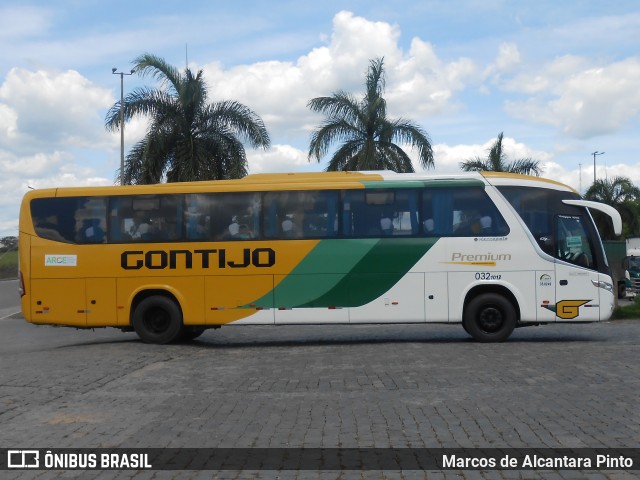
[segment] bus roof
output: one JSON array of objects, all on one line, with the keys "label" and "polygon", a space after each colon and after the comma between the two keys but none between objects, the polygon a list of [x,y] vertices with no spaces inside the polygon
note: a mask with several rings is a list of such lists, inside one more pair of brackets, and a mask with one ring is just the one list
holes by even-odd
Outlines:
[{"label": "bus roof", "polygon": [[559,190],[576,191],[570,187],[559,182],[539,177],[499,172],[467,172],[456,174],[398,173],[390,171],[369,171],[365,172],[312,172],[290,173],[266,173],[252,174],[238,180],[221,180],[140,185],[89,187],[66,187],[29,191],[27,197],[101,195],[142,194],[165,193],[195,193],[205,191],[261,191],[299,189],[303,190],[317,188],[325,189],[360,188],[400,188],[458,186],[479,186],[484,184],[544,187]]},{"label": "bus roof", "polygon": [[526,175],[504,172],[499,172],[485,171],[480,173],[490,184],[495,185],[531,186],[544,187],[559,190],[572,191],[575,193],[579,193],[574,189],[567,185],[557,181],[541,177]]}]

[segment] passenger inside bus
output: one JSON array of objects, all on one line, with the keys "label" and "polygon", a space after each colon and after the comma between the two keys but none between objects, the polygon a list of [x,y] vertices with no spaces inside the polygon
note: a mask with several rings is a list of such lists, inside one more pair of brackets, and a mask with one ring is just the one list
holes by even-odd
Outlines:
[{"label": "passenger inside bus", "polygon": [[84,240],[89,243],[104,243],[105,239],[105,231],[101,228],[100,223],[100,219],[95,218],[93,219],[85,219],[83,222],[84,234]]},{"label": "passenger inside bus", "polygon": [[255,237],[246,224],[240,224],[238,233],[236,237],[238,239],[251,239]]}]

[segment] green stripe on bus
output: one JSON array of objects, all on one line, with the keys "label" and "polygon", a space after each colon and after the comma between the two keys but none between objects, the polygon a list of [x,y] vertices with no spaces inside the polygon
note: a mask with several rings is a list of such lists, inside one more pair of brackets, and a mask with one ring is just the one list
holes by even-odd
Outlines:
[{"label": "green stripe on bus", "polygon": [[251,304],[269,309],[271,306],[290,308],[311,302],[316,298],[331,290],[377,243],[379,239],[361,239],[355,240],[346,239],[342,240],[323,240],[283,279],[278,283],[274,290]]},{"label": "green stripe on bus", "polygon": [[301,261],[299,265],[276,286],[274,290],[251,304],[255,306],[283,308],[305,308],[354,307],[363,305],[372,301],[393,287],[426,253],[436,242],[439,238],[387,238],[383,239],[331,240],[322,241]]},{"label": "green stripe on bus", "polygon": [[372,249],[329,291],[312,302],[295,305],[299,307],[355,307],[367,304],[380,296],[393,287],[426,253],[436,242],[438,238],[387,238],[378,240],[376,246]]}]

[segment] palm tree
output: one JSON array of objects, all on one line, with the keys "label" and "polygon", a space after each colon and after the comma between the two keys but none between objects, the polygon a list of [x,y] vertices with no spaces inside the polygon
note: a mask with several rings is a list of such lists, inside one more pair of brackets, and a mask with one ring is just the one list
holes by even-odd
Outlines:
[{"label": "palm tree", "polygon": [[501,132],[489,151],[488,157],[485,159],[478,157],[461,162],[459,167],[464,171],[488,171],[505,172],[539,176],[542,172],[542,168],[539,165],[539,161],[532,160],[531,158],[518,159],[508,163],[502,147],[503,133]]},{"label": "palm tree", "polygon": [[[270,138],[261,118],[245,105],[235,101],[207,102],[207,92],[202,70],[195,74],[187,67],[182,73],[161,58],[150,54],[144,54],[133,60],[135,72],[143,77],[149,75],[163,83],[159,89],[137,88],[124,99],[124,115],[125,121],[137,116],[149,116],[150,123],[145,137],[134,146],[127,155],[124,170],[124,184],[143,184],[158,183],[164,180],[170,182],[202,180],[240,178],[247,174],[247,161],[242,139],[254,148],[270,146]],[[120,102],[116,102],[107,113],[105,126],[110,132],[120,127]]]},{"label": "palm tree", "polygon": [[308,105],[312,111],[325,114],[328,118],[317,131],[312,133],[308,157],[320,160],[328,151],[332,143],[340,141],[344,142],[333,154],[326,169],[327,171],[368,170],[380,170],[387,169],[399,172],[414,172],[410,157],[394,142],[409,144],[418,150],[420,163],[425,168],[433,167],[433,152],[428,136],[419,126],[408,120],[401,118],[393,120],[387,118],[386,102],[382,95],[385,86],[383,58],[371,60],[366,79],[366,93],[360,102],[344,91],[338,91],[329,97],[318,97],[311,100]]},{"label": "palm tree", "polygon": [[[600,202],[611,206],[619,212],[622,218],[626,236],[635,236],[639,233],[640,227],[638,219],[638,201],[640,198],[640,189],[634,185],[630,178],[617,176],[610,180],[606,179],[602,180],[596,180],[584,195],[586,199]],[[599,214],[599,212],[593,212],[593,216],[604,239],[614,239],[615,237],[611,223],[608,217]]]}]

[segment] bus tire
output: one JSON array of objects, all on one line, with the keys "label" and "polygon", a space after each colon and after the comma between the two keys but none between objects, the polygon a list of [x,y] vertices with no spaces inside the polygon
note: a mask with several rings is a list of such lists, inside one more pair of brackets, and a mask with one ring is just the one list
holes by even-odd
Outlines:
[{"label": "bus tire", "polygon": [[502,295],[495,293],[485,293],[477,296],[470,301],[465,310],[463,320],[463,326],[468,333],[477,341],[482,342],[503,342],[512,334],[517,322],[517,316],[516,311],[512,303]]},{"label": "bus tire", "polygon": [[144,343],[160,344],[166,344],[181,338],[183,330],[182,314],[181,310],[174,300],[161,295],[154,295],[144,299],[139,303],[135,309],[132,320],[132,325],[135,331]]}]

